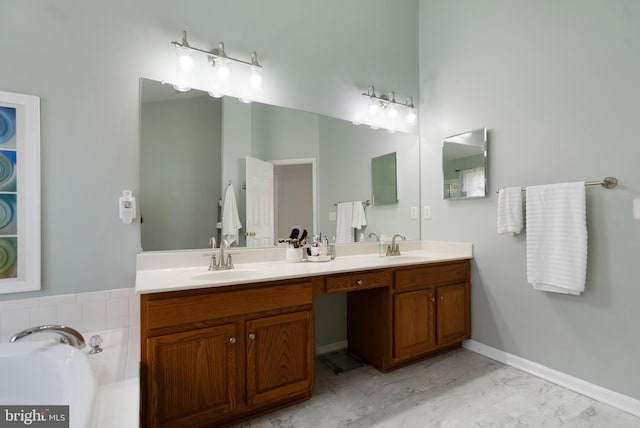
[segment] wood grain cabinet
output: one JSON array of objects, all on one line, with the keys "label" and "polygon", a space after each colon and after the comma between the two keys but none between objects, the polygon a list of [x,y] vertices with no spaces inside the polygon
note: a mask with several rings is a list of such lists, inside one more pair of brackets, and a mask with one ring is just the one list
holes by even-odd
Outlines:
[{"label": "wood grain cabinet", "polygon": [[141,296],[142,345],[141,362],[141,427],[206,427],[215,426],[283,404],[308,398],[313,387],[314,373],[312,298],[311,283],[287,282],[263,287],[240,290],[224,291],[214,289],[150,294]]},{"label": "wood grain cabinet", "polygon": [[366,359],[375,367],[382,371],[388,371],[452,346],[457,346],[470,337],[470,264],[468,260],[393,269],[393,286],[388,289],[378,290],[365,290],[355,293],[350,293],[348,300],[348,339],[350,350]]},{"label": "wood grain cabinet", "polygon": [[247,362],[247,404],[253,406],[278,401],[283,398],[310,391],[312,387],[313,356],[313,341],[310,335],[312,322],[311,317],[311,311],[300,311],[292,313],[276,316],[260,318],[246,322],[247,346],[246,356]]},{"label": "wood grain cabinet", "polygon": [[147,346],[149,359],[148,366],[147,400],[148,410],[148,426],[182,427],[203,424],[209,421],[222,419],[230,415],[236,408],[237,346],[233,342],[238,332],[235,323],[220,326],[158,336],[147,339]]},{"label": "wood grain cabinet", "polygon": [[384,373],[459,344],[470,336],[470,261],[462,260],[319,276],[307,279],[297,279],[191,290],[145,294],[141,295],[141,318],[140,415],[141,427],[187,428],[220,426],[310,398],[314,383],[314,296],[336,293],[347,293],[347,331],[350,350]]}]

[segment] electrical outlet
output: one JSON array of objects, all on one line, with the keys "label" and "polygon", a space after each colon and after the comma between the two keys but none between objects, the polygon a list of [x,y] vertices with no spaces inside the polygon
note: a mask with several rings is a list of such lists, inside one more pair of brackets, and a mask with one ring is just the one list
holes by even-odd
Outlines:
[{"label": "electrical outlet", "polygon": [[418,217],[417,207],[416,206],[412,206],[410,210],[410,218],[413,219],[417,219]]},{"label": "electrical outlet", "polygon": [[427,220],[431,220],[431,206],[424,206],[423,209],[423,219]]}]

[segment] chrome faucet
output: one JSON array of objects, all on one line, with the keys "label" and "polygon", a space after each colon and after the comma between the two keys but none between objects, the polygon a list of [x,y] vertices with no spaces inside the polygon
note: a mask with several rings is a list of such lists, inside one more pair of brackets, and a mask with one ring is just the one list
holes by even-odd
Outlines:
[{"label": "chrome faucet", "polygon": [[62,325],[43,325],[41,326],[33,327],[22,331],[11,337],[10,342],[12,343],[22,339],[30,335],[38,333],[49,332],[55,333],[61,336],[60,342],[81,349],[86,346],[83,336],[75,329]]},{"label": "chrome faucet", "polygon": [[379,241],[379,236],[374,232],[372,232],[368,234],[368,238],[376,237],[374,238],[376,239],[374,240]]},{"label": "chrome faucet", "polygon": [[396,243],[396,238],[401,238],[402,240],[406,240],[405,236],[401,234],[395,234],[392,239],[391,243],[387,248],[386,256],[401,256],[400,251],[399,244]]},{"label": "chrome faucet", "polygon": [[[229,270],[234,268],[231,254],[227,254],[225,259],[225,249],[229,249],[229,245],[227,240],[223,239],[220,245],[220,254],[219,261],[216,261],[216,254],[212,253],[208,271],[222,270]],[[215,238],[212,237],[209,242],[212,246],[212,249],[215,249],[216,242]]]},{"label": "chrome faucet", "polygon": [[[210,263],[208,269],[209,271],[216,270],[217,265],[215,252],[212,252]],[[215,237],[211,237],[208,243],[212,246],[212,250],[215,250],[216,246],[216,241]]]}]

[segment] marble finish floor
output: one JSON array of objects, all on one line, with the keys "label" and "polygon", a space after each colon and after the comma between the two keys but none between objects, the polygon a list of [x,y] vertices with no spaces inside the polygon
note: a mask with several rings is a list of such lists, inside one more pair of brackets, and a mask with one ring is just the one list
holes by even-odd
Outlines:
[{"label": "marble finish floor", "polygon": [[640,428],[639,418],[468,350],[460,349],[384,375],[368,365],[337,376],[325,366],[317,365],[316,387],[311,400],[237,425],[238,428],[331,428],[335,427],[442,428],[487,428],[491,427],[536,428],[566,427],[577,428]]}]

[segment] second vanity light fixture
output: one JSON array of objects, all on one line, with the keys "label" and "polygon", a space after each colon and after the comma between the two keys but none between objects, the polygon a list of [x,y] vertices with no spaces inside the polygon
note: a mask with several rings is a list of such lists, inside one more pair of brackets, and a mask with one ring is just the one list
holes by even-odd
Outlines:
[{"label": "second vanity light fixture", "polygon": [[381,111],[386,112],[387,118],[391,121],[396,120],[400,114],[400,110],[404,110],[404,116],[407,123],[415,126],[417,118],[416,109],[412,97],[408,97],[405,102],[397,101],[393,91],[388,93],[388,95],[376,95],[374,86],[370,86],[366,92],[362,93],[362,96],[368,98],[368,111],[371,116],[375,116]]},{"label": "second vanity light fixture", "polygon": [[[249,84],[252,89],[262,89],[263,84],[262,79],[262,67],[258,60],[257,53],[253,52],[249,61],[231,57],[226,54],[223,41],[219,43],[218,47],[210,50],[206,50],[191,46],[188,42],[187,37],[187,32],[183,30],[183,36],[181,42],[172,41],[171,44],[176,47],[178,56],[177,63],[177,68],[180,73],[190,73],[193,69],[194,63],[193,52],[202,53],[207,55],[209,64],[214,68],[217,82],[220,83],[227,81],[231,73],[229,66],[230,63],[239,63],[250,67],[251,73],[249,79]],[[185,85],[177,84],[173,86],[177,91],[184,92],[189,91],[191,88]],[[216,90],[208,93],[212,96],[218,98],[224,95]]]}]

